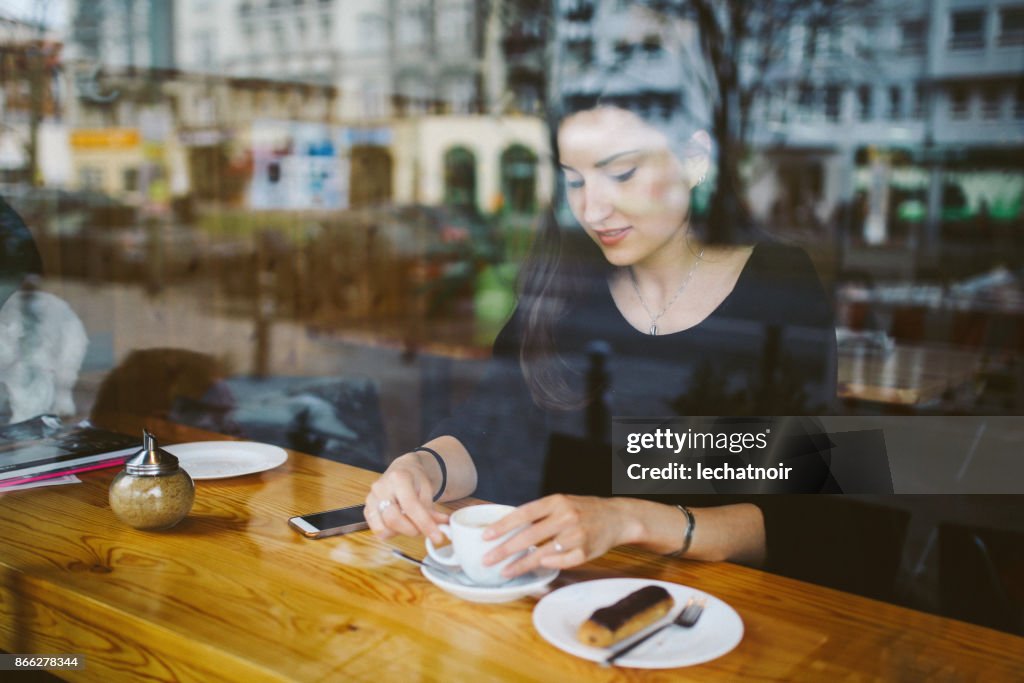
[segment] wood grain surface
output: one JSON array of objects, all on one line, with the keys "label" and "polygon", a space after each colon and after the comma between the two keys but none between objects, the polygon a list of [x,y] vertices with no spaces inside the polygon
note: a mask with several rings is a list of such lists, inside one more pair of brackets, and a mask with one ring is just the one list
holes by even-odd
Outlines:
[{"label": "wood grain surface", "polygon": [[932,403],[941,400],[946,393],[971,385],[981,364],[981,354],[975,351],[935,346],[897,344],[892,350],[885,352],[878,350],[843,350],[838,357],[838,393],[840,398],[861,400],[911,406]]},{"label": "wood grain surface", "polygon": [[[286,526],[290,516],[361,502],[375,473],[292,452],[286,464],[269,472],[230,479],[198,482],[193,512],[179,526],[164,532],[140,532],[118,522],[107,505],[107,489],[116,469],[83,475],[82,484],[0,494],[0,649],[19,654],[85,653],[86,669],[56,672],[67,680],[244,681],[576,680],[1015,681],[1024,669],[1024,639],[729,564],[674,560],[623,548],[560,578],[559,583],[617,576],[646,577],[689,585],[724,599],[739,612],[745,624],[745,638],[731,654],[701,666],[663,671],[607,669],[561,652],[542,639],[532,626],[533,597],[502,605],[466,603],[432,586],[412,566],[392,558],[389,545],[364,532],[312,542]],[[167,442],[212,438],[205,432],[152,424]],[[394,545],[415,556],[424,554],[419,540],[398,539]]]}]

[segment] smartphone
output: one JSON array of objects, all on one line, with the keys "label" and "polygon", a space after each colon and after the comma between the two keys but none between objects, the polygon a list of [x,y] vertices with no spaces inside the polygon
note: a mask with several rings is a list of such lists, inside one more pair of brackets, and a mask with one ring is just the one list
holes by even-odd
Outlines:
[{"label": "smartphone", "polygon": [[343,508],[293,517],[289,519],[289,525],[308,538],[321,538],[348,533],[369,528],[363,513],[365,505],[356,505]]}]

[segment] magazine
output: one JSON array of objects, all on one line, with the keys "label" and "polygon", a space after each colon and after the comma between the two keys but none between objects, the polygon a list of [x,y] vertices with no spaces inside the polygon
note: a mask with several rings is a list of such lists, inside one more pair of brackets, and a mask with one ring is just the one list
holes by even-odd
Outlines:
[{"label": "magazine", "polygon": [[64,426],[56,416],[45,415],[14,425],[0,427],[0,488],[53,477],[120,465],[141,447],[141,438],[113,432],[97,427],[86,421],[70,426]]}]

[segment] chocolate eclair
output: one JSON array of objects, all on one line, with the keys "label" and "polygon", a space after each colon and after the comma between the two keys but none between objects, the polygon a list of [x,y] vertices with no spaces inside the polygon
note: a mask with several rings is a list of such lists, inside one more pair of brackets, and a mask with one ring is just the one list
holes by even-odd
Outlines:
[{"label": "chocolate eclair", "polygon": [[577,636],[582,643],[596,647],[607,647],[640,631],[665,616],[672,609],[674,602],[669,592],[660,586],[650,585],[633,592],[612,605],[597,609],[579,628]]}]

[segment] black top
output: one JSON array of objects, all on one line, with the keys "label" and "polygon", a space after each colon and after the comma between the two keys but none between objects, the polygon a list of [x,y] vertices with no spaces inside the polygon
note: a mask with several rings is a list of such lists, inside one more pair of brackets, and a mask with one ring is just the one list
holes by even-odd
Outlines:
[{"label": "black top", "polygon": [[[492,360],[474,396],[432,433],[457,437],[472,455],[478,471],[477,497],[516,505],[552,492],[610,495],[611,472],[610,417],[716,416],[797,416],[829,413],[836,395],[836,343],[831,308],[809,257],[799,248],[766,242],[756,246],[730,294],[705,320],[686,330],[654,337],[631,326],[618,310],[605,280],[594,284],[556,325],[554,337],[570,385],[598,397],[583,408],[563,411],[543,410],[533,401],[518,363],[520,319],[518,310],[496,339]],[[880,571],[887,575],[892,567],[875,551],[853,542],[861,538],[877,545],[883,538],[859,526],[869,515],[831,496],[707,496],[649,496],[667,502],[704,506],[743,501],[759,505],[765,516],[770,570],[882,597],[884,592],[862,583]],[[899,527],[883,520],[890,530]]]},{"label": "black top", "polygon": [[632,327],[617,308],[605,281],[597,282],[581,300],[573,303],[554,329],[554,337],[568,383],[583,394],[585,390],[597,398],[582,408],[562,411],[543,410],[534,403],[519,366],[520,315],[518,310],[496,338],[492,360],[473,398],[434,430],[433,435],[449,434],[459,439],[472,455],[480,473],[477,496],[517,504],[536,497],[545,490],[543,478],[553,436],[606,441],[610,434],[610,416],[629,417],[767,415],[808,415],[828,413],[835,396],[835,337],[830,306],[809,257],[800,248],[764,243],[755,248],[731,292],[705,320],[687,330],[653,337]]}]

